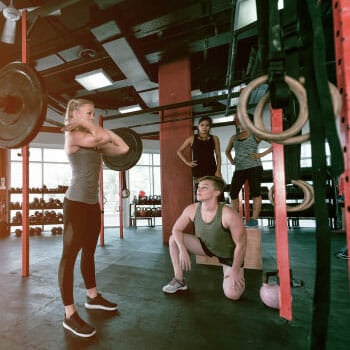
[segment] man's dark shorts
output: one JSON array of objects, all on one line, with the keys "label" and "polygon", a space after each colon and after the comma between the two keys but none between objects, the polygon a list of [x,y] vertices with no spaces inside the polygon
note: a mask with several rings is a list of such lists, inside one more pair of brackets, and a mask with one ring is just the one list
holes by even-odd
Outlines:
[{"label": "man's dark shorts", "polygon": [[199,238],[199,240],[203,250],[207,256],[211,257],[216,256],[218,258],[219,262],[225,265],[232,266],[233,264],[233,258],[223,258],[218,256],[214,254],[208,249],[203,241]]}]

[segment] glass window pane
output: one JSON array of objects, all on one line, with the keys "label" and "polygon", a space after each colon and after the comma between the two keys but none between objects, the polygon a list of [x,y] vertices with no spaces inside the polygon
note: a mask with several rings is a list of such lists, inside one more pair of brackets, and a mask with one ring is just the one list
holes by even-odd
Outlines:
[{"label": "glass window pane", "polygon": [[156,166],[160,166],[160,155],[161,154],[155,153],[153,155],[153,165]]},{"label": "glass window pane", "polygon": [[21,151],[23,150],[20,149],[11,149],[10,152],[10,158],[12,161],[17,160],[22,161]]},{"label": "glass window pane", "polygon": [[29,166],[29,188],[41,188],[43,184],[42,173],[42,163],[30,163]]},{"label": "glass window pane", "polygon": [[130,188],[130,198],[131,202],[134,197],[134,196],[138,197],[140,191],[144,191],[145,192],[147,196],[154,193],[151,193],[151,181],[149,173],[149,167],[143,166],[135,166],[129,170]]},{"label": "glass window pane", "polygon": [[137,165],[150,165],[150,154],[148,153],[143,153],[141,156],[140,160],[138,161]]},{"label": "glass window pane", "polygon": [[40,148],[30,148],[29,151],[29,160],[30,162],[34,161],[38,161],[41,162],[42,160],[42,149]]},{"label": "glass window pane", "polygon": [[104,211],[104,225],[107,227],[115,226],[119,226],[119,173],[115,171],[108,169],[103,169],[103,179]]},{"label": "glass window pane", "polygon": [[22,188],[22,162],[11,162],[10,177],[10,184],[9,186],[13,188]]},{"label": "glass window pane", "polygon": [[67,156],[64,150],[62,149],[44,149],[44,162],[68,162]]},{"label": "glass window pane", "polygon": [[155,166],[154,168],[153,166],[153,182],[154,186],[153,193],[155,195],[161,195],[161,175],[160,168],[159,166]]},{"label": "glass window pane", "polygon": [[44,184],[49,188],[57,188],[59,185],[64,186],[68,186],[70,182],[71,176],[71,168],[69,164],[68,163],[64,164],[60,164],[44,163],[44,173],[43,184]]}]

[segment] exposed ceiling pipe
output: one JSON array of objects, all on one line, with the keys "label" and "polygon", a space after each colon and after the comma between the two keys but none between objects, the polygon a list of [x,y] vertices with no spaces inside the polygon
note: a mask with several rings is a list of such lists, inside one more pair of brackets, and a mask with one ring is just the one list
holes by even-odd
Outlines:
[{"label": "exposed ceiling pipe", "polygon": [[[155,113],[167,110],[190,106],[221,100],[227,98],[228,94],[223,94],[219,95],[209,97],[200,98],[182,102],[149,108],[137,111],[109,116],[103,118],[104,121],[124,118],[132,116],[140,115],[148,113]],[[239,96],[239,93],[233,93],[232,98]]]}]

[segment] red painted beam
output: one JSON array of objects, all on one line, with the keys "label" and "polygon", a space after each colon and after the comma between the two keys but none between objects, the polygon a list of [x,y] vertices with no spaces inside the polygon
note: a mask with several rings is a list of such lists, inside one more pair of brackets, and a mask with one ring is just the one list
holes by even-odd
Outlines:
[{"label": "red painted beam", "polygon": [[[344,217],[347,239],[348,253],[350,250],[350,0],[333,0],[333,12],[334,34],[336,65],[337,86],[342,96],[342,108],[340,116],[340,123],[341,143],[343,147],[344,155],[344,172],[342,175],[345,183],[344,188]],[[348,278],[350,284],[350,260],[348,260]]]},{"label": "red painted beam", "polygon": [[[29,146],[27,145],[22,148],[22,209],[22,276],[26,278],[29,274]],[[21,19],[22,29],[22,63],[27,63],[27,47],[26,28],[27,30],[26,21],[26,11],[23,11]]]},{"label": "red painted beam", "polygon": [[[286,202],[285,181],[284,158],[284,145],[273,143],[273,170],[274,192],[274,209],[275,213],[276,243],[277,266],[280,285],[280,316],[287,320],[292,320],[291,282],[290,277],[289,250],[288,236],[287,217]],[[278,109],[271,109],[271,130],[274,134],[283,131],[282,116],[282,110]]]},{"label": "red painted beam", "polygon": [[[100,235],[99,237],[101,246],[104,246],[104,200],[103,177],[103,173],[102,160],[100,165],[99,180],[99,199],[101,210],[101,220]],[[98,121],[100,126],[103,127],[103,117],[101,116],[99,116]]]}]

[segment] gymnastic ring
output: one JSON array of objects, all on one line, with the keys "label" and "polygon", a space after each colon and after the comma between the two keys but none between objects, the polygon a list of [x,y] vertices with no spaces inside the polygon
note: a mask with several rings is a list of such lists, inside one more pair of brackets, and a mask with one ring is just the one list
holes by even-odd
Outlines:
[{"label": "gymnastic ring", "polygon": [[[337,119],[338,118],[340,114],[342,105],[342,98],[340,93],[336,86],[330,82],[328,82],[333,108],[334,115]],[[306,133],[302,135],[294,136],[290,139],[286,139],[280,142],[277,142],[286,145],[302,143],[307,141],[311,138],[309,133]]]},{"label": "gymnastic ring", "polygon": [[273,133],[267,132],[265,127],[259,128],[254,125],[258,118],[262,119],[263,110],[268,100],[269,96],[267,93],[259,102],[254,113],[254,123],[250,121],[246,108],[250,94],[258,86],[267,82],[269,76],[265,75],[250,82],[242,91],[240,95],[237,108],[240,121],[245,128],[259,138],[269,141],[276,142],[293,136],[299,132],[308,120],[307,99],[305,90],[302,84],[296,80],[286,75],[284,79],[287,84],[296,97],[299,103],[299,114],[297,119],[291,127],[279,133]]},{"label": "gymnastic ring", "polygon": [[[337,117],[340,115],[342,103],[342,99],[340,94],[336,86],[329,82],[328,82],[333,108],[334,116]],[[265,106],[269,98],[269,93],[268,93],[262,97],[258,104],[256,108],[260,114],[256,112],[254,114],[254,123],[256,127],[261,129],[267,132],[267,130],[263,122],[262,117],[262,113]],[[299,144],[307,141],[311,138],[309,133],[304,133],[306,134],[294,136],[286,139],[282,138],[279,140],[275,139],[274,142],[286,145]]]},{"label": "gymnastic ring", "polygon": [[[304,195],[304,199],[303,202],[295,206],[290,206],[286,205],[286,208],[288,212],[296,212],[305,210],[309,208],[313,205],[314,201],[314,195],[312,186],[306,182],[302,180],[291,180],[291,183],[296,186],[302,189]],[[273,194],[274,186],[272,186],[269,191],[268,196],[270,201],[274,206],[274,198]]]},{"label": "gymnastic ring", "polygon": [[[269,93],[266,93],[260,100],[256,108],[254,115],[254,124],[258,129],[263,130],[264,130],[264,132],[268,133],[268,131],[265,126],[262,119],[262,116],[264,108],[269,99]],[[290,138],[284,139],[285,135],[279,134],[274,134],[275,138],[273,142],[286,145],[289,144],[295,144],[302,143],[308,140],[309,138],[309,134],[300,135],[294,136],[288,137]],[[302,125],[301,128],[303,127]]]},{"label": "gymnastic ring", "polygon": [[314,199],[314,193],[313,186],[307,182],[304,182],[304,185],[307,187],[311,194],[310,202],[307,205],[307,209],[313,205],[315,200]]}]

